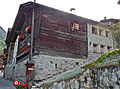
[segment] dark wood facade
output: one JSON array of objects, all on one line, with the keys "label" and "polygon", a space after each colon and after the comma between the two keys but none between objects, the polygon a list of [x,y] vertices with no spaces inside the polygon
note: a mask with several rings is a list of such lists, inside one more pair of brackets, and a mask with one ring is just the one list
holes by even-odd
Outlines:
[{"label": "dark wood facade", "polygon": [[[31,29],[27,32],[25,34],[25,30],[27,26],[31,26],[32,16],[32,8],[36,9],[35,10],[35,19],[34,38],[34,52],[38,54],[43,54],[55,56],[69,57],[74,58],[86,58],[88,53],[88,49],[87,32],[87,24],[88,22],[92,23],[96,23],[97,22],[81,17],[68,13],[61,11],[45,6],[31,2],[29,2],[21,5],[19,10],[15,21],[13,27],[9,33],[6,40],[6,43],[9,47],[10,42],[14,43],[17,37],[17,32],[19,32],[19,35],[23,35],[23,36],[19,41],[18,53],[18,57],[23,57],[27,55],[28,55],[29,46],[28,43],[30,43],[30,37]],[[11,40],[10,38],[11,35]]]}]

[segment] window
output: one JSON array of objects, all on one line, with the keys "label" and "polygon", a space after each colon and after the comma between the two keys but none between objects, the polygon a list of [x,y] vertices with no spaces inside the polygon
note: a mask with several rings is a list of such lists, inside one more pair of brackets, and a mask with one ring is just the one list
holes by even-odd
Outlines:
[{"label": "window", "polygon": [[79,30],[79,24],[75,23],[73,23],[72,30]]},{"label": "window", "polygon": [[57,62],[55,65],[55,69],[57,69]]},{"label": "window", "polygon": [[109,53],[112,47],[111,46],[107,46],[107,50]]},{"label": "window", "polygon": [[105,46],[104,45],[100,45],[100,53],[104,53],[104,48]]},{"label": "window", "polygon": [[85,83],[87,83],[87,77],[85,75],[84,81],[85,79]]},{"label": "window", "polygon": [[97,44],[93,44],[93,52],[96,53],[97,53],[97,47],[98,45]]},{"label": "window", "polygon": [[94,34],[98,34],[97,29],[96,27],[92,27],[92,33]]},{"label": "window", "polygon": [[53,61],[50,61],[51,64],[53,64]]},{"label": "window", "polygon": [[76,62],[76,65],[79,65],[79,62]]}]

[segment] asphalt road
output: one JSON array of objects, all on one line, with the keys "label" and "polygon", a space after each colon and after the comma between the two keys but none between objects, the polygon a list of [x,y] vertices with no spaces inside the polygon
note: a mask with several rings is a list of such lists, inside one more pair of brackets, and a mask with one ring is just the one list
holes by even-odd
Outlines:
[{"label": "asphalt road", "polygon": [[1,72],[0,75],[0,89],[16,89],[13,85],[13,81],[7,80],[6,80],[3,78]]}]

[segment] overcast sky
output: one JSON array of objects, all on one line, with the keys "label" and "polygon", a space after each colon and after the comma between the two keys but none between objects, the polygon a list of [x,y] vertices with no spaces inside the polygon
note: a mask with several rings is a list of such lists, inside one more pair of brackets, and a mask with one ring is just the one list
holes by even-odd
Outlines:
[{"label": "overcast sky", "polygon": [[[36,0],[37,3],[45,5],[51,7],[64,11],[71,13],[73,13],[83,17],[97,21],[99,21],[103,19],[104,17],[111,18],[120,19],[120,5],[117,4],[118,0]],[[0,26],[1,26],[7,31],[8,28],[12,28],[14,21],[16,17],[16,15],[18,11],[20,4],[24,3],[29,1],[30,0],[1,0],[0,3]],[[75,8],[76,10],[72,12],[70,12],[70,8]],[[35,1],[33,0],[32,0],[31,1]]]}]

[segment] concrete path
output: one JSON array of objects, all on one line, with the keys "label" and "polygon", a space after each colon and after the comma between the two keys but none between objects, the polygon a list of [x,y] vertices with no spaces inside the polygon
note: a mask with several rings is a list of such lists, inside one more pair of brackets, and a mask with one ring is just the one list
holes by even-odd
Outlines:
[{"label": "concrete path", "polygon": [[1,72],[0,75],[0,89],[16,89],[13,85],[13,81],[7,80],[6,80],[3,78]]}]

